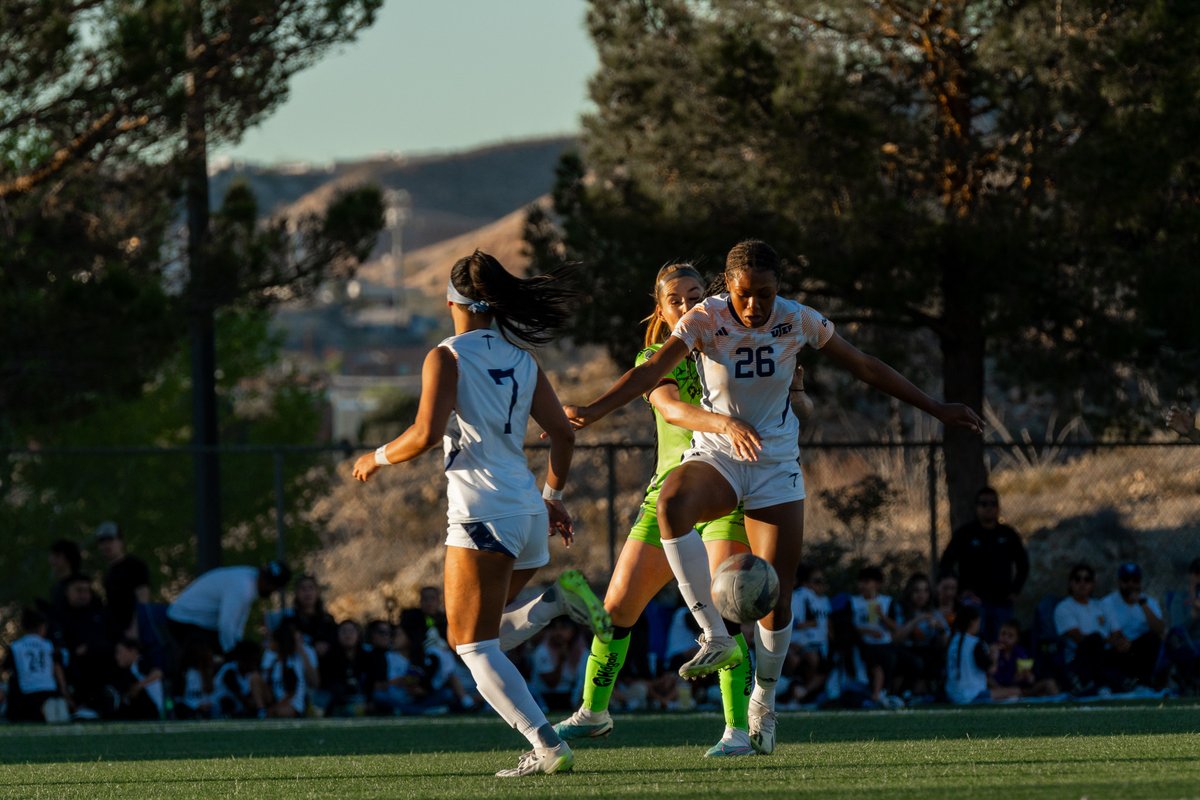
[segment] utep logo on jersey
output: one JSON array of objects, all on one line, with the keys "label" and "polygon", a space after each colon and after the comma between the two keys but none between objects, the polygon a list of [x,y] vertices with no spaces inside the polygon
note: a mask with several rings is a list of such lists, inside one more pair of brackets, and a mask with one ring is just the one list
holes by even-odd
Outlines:
[{"label": "utep logo on jersey", "polygon": [[771,329],[770,333],[773,338],[777,338],[791,332],[793,325],[790,323],[782,323]]}]

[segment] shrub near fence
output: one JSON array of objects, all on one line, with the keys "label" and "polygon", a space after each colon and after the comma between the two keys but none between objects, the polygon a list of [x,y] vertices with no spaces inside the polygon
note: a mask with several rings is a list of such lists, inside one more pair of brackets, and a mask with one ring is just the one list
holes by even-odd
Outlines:
[{"label": "shrub near fence", "polygon": [[[331,447],[228,447],[222,449],[222,506],[226,510],[225,563],[252,563],[282,554],[319,574],[335,615],[361,617],[384,615],[388,606],[414,604],[419,585],[440,582],[445,521],[444,479],[439,452],[384,471],[365,487],[349,477],[355,451]],[[1045,450],[1035,445],[988,445],[991,481],[1001,495],[1002,518],[1021,533],[1030,551],[1033,573],[1018,609],[1025,620],[1038,596],[1064,591],[1066,570],[1076,560],[1088,560],[1098,569],[1097,594],[1114,589],[1116,564],[1125,559],[1142,562],[1148,591],[1158,594],[1181,583],[1187,562],[1200,555],[1200,446],[1150,443],[1078,443]],[[1,604],[11,607],[47,592],[46,547],[56,538],[74,538],[88,549],[91,531],[102,518],[122,521],[130,549],[152,563],[160,594],[170,595],[195,572],[191,449],[7,450],[0,490],[0,524],[5,532],[5,557],[0,568]],[[805,534],[808,552],[842,559],[845,564],[885,563],[893,592],[912,569],[930,569],[951,534],[938,443],[912,443],[808,443],[802,450],[808,497]],[[553,542],[553,569],[580,568],[599,586],[605,583],[653,468],[652,443],[595,444],[580,442],[566,499],[577,523],[576,544],[568,550]],[[541,479],[546,457],[543,447],[533,445],[530,459]],[[93,573],[103,569],[93,552],[87,562]]]}]

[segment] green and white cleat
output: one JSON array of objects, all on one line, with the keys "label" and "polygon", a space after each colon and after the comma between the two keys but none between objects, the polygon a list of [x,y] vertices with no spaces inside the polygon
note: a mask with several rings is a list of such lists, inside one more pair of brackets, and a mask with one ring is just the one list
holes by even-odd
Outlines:
[{"label": "green and white cleat", "polygon": [[536,748],[523,754],[515,768],[502,770],[495,773],[497,777],[521,777],[537,774],[551,774],[559,772],[568,772],[572,769],[574,762],[573,753],[565,741],[553,748]]},{"label": "green and white cleat", "polygon": [[613,625],[610,615],[605,609],[602,602],[591,589],[582,573],[578,570],[567,570],[558,577],[557,583],[562,592],[561,599],[566,615],[578,623],[589,628],[600,641],[606,644],[611,642],[613,634]]},{"label": "green and white cleat", "polygon": [[748,712],[750,741],[755,751],[760,754],[767,755],[771,754],[775,748],[776,734],[776,716],[774,711],[759,703],[752,698],[750,702]]},{"label": "green and white cleat", "polygon": [[586,738],[598,738],[608,736],[612,731],[614,726],[612,718],[608,711],[595,712],[579,709],[570,717],[554,725],[554,732],[565,741],[570,741]]},{"label": "green and white cleat", "polygon": [[722,739],[705,753],[705,757],[730,757],[754,755],[756,751],[753,747],[748,732],[727,726]]},{"label": "green and white cleat", "polygon": [[743,652],[733,637],[727,636],[714,637],[710,640],[702,633],[698,640],[700,648],[694,657],[679,668],[678,673],[680,677],[691,680],[720,671],[720,670],[738,665],[743,659]]}]

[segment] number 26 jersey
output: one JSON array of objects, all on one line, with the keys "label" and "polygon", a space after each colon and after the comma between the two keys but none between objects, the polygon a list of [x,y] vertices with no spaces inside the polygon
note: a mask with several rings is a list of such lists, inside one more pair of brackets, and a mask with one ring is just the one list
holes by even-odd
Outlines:
[{"label": "number 26 jersey", "polygon": [[537,363],[529,353],[513,345],[492,329],[471,331],[445,339],[439,346],[449,349],[457,358],[457,399],[444,436],[444,466],[447,477],[448,521],[454,523],[485,521],[542,512],[546,509],[524,453],[524,441],[538,373]]},{"label": "number 26 jersey", "polygon": [[[763,449],[759,454],[759,462],[772,463],[797,460],[799,453],[798,441],[799,423],[791,409],[789,392],[798,354],[805,345],[820,350],[834,334],[834,325],[818,312],[794,300],[777,297],[769,320],[759,328],[744,327],[733,310],[727,293],[705,299],[685,314],[671,333],[699,355],[697,370],[704,392],[702,406],[709,411],[739,418],[754,426],[762,438]],[[696,432],[693,439],[694,448],[722,453],[735,458],[728,436],[714,433]]]}]

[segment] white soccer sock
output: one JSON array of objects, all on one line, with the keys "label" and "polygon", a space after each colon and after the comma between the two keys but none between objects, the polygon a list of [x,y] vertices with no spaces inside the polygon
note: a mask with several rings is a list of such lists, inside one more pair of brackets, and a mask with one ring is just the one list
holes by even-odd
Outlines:
[{"label": "white soccer sock", "polygon": [[499,646],[502,651],[507,652],[524,642],[546,627],[553,619],[565,613],[561,597],[562,590],[554,582],[542,594],[525,601],[515,601],[505,608],[501,621],[499,635]]},{"label": "white soccer sock", "polygon": [[532,696],[527,684],[514,664],[501,651],[497,639],[456,646],[456,650],[476,681],[478,692],[508,724],[516,729],[535,747],[556,747],[560,741]]},{"label": "white soccer sock", "polygon": [[760,623],[756,623],[755,628],[756,666],[755,671],[755,686],[750,699],[773,711],[775,707],[776,685],[781,674],[788,651],[791,635],[791,623],[780,630],[772,631],[767,629]]},{"label": "white soccer sock", "polygon": [[662,539],[663,550],[678,584],[679,590],[687,606],[707,639],[726,636],[726,626],[720,614],[713,605],[707,553],[699,533],[694,529],[683,536],[673,539]]}]

